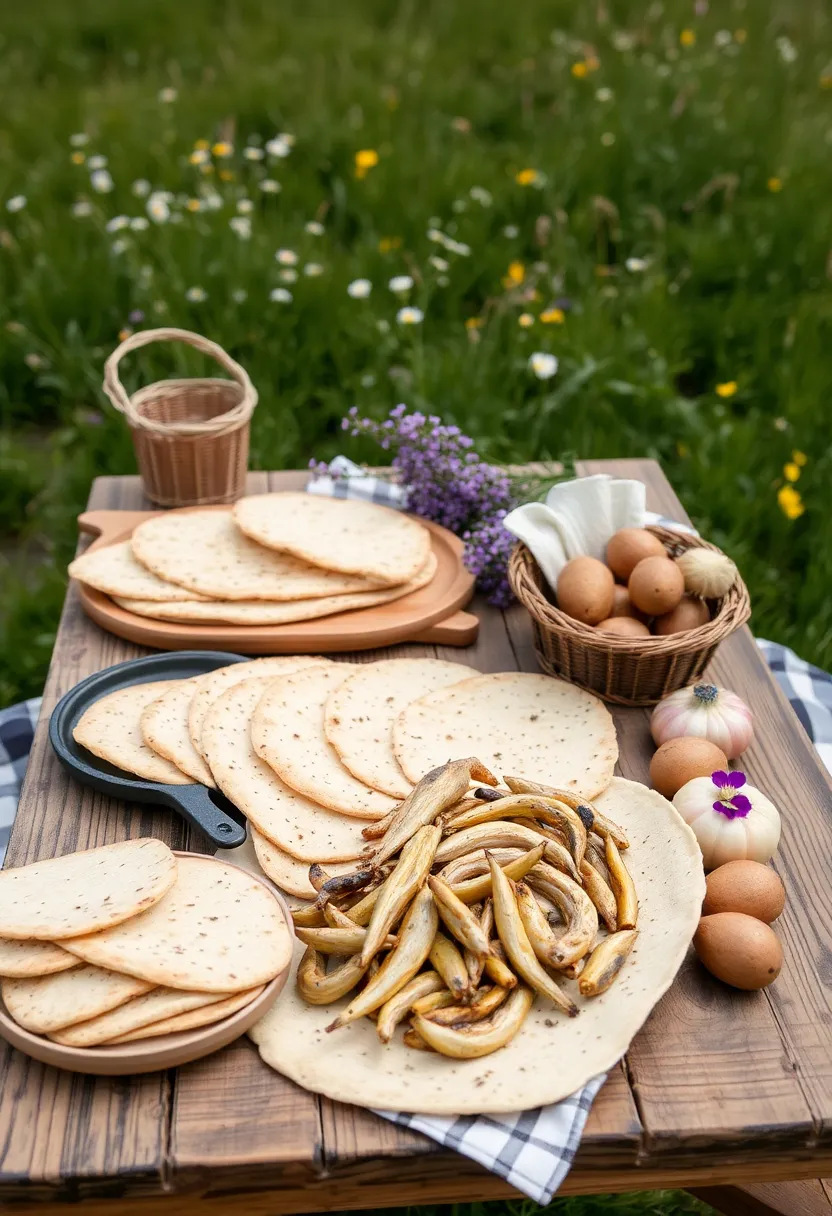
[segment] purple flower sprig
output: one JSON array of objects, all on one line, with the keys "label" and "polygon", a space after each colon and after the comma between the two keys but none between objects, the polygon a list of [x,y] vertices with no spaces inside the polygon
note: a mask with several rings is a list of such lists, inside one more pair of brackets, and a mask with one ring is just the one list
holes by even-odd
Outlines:
[{"label": "purple flower sprig", "polygon": [[719,791],[719,799],[712,804],[714,810],[730,819],[746,817],[753,807],[748,796],[735,792],[746,784],[746,776],[740,771],[727,772],[719,770],[712,773],[711,778],[714,785]]}]

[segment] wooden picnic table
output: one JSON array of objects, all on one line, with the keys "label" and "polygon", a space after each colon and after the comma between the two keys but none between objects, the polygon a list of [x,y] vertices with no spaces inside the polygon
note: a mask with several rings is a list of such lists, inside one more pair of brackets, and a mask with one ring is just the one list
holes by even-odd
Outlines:
[{"label": "wooden picnic table", "polygon": [[[588,1193],[669,1187],[707,1188],[711,1201],[750,1182],[769,1194],[785,1190],[768,1184],[832,1173],[832,790],[804,731],[760,656],[749,631],[743,628],[721,646],[709,674],[741,695],[756,713],[756,738],[742,765],[783,811],[783,837],[774,863],[787,888],[787,906],[777,925],[786,958],[779,980],[763,993],[741,993],[718,983],[691,958],[614,1070],[592,1108],[580,1149],[561,1194]],[[117,1216],[159,1211],[170,1216],[233,1210],[241,1201],[250,1215],[463,1201],[516,1195],[512,1188],[471,1161],[366,1112],[305,1092],[267,1067],[246,1038],[221,1052],[174,1072],[119,1079],[85,1078],[44,1067],[4,1045],[0,1057],[0,1200],[45,1212],[66,1201],[91,1200],[88,1211]],[[11,866],[132,836],[154,834],[176,848],[200,848],[200,839],[172,812],[118,802],[77,784],[60,769],[46,738],[49,713],[61,695],[90,673],[148,652],[102,631],[84,616],[72,587],[63,612],[31,760],[8,853]],[[482,625],[478,642],[463,651],[412,645],[348,656],[358,662],[389,655],[434,654],[484,671],[537,670],[528,618],[520,606],[503,612],[475,602]],[[657,464],[649,460],[583,461],[579,471],[640,477],[648,486],[648,507],[683,521],[683,509]],[[623,776],[646,782],[651,751],[647,710],[614,708]],[[89,508],[138,509],[146,506],[137,477],[105,477],[94,481]],[[300,488],[305,473],[250,473],[248,492]]]}]

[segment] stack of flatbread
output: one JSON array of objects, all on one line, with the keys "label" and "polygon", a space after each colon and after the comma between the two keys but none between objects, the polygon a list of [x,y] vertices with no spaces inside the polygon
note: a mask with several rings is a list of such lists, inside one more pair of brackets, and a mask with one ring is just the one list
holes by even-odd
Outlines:
[{"label": "stack of flatbread", "polygon": [[428,530],[416,520],[391,508],[354,500],[337,500],[300,493],[285,492],[247,497],[232,507],[217,507],[159,514],[137,526],[130,539],[85,553],[70,564],[69,575],[109,596],[121,607],[140,616],[191,624],[275,625],[313,619],[391,602],[429,584],[438,569]]},{"label": "stack of flatbread", "polygon": [[0,872],[0,991],[8,1014],[24,1029],[75,1048],[119,1044],[180,1032],[216,1022],[251,1003],[291,961],[293,934],[275,897],[263,883],[226,862],[197,855],[177,858],[162,841],[147,838],[131,840]]},{"label": "stack of flatbread", "polygon": [[196,782],[218,788],[246,815],[259,866],[286,894],[305,899],[315,898],[308,867],[317,862],[331,876],[352,870],[371,840],[384,833],[385,821],[425,773],[453,758],[476,755],[493,773],[534,773],[538,779],[592,798],[609,785],[618,753],[613,719],[599,700],[574,686],[540,675],[517,673],[482,675],[465,666],[429,658],[403,658],[356,664],[287,655],[234,664],[195,678],[125,687],[101,699],[84,713],[74,731],[75,740],[102,759],[147,780],[177,784]]}]

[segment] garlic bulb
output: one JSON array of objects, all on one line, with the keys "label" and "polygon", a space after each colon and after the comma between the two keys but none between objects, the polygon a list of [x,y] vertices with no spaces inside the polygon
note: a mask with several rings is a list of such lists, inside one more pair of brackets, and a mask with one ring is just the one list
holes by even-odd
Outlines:
[{"label": "garlic bulb", "polygon": [[753,718],[750,710],[740,697],[726,689],[720,689],[711,684],[698,684],[678,690],[661,701],[653,711],[650,724],[653,737],[658,747],[669,739],[680,737],[702,737],[715,744],[725,753],[729,760],[737,757],[748,747],[753,737]]},{"label": "garlic bulb", "polygon": [[704,867],[708,871],[730,861],[746,859],[764,863],[771,859],[779,842],[781,825],[779,812],[774,804],[758,790],[746,784],[744,773],[719,770],[708,776],[694,778],[683,786],[673,798],[673,805],[693,831],[702,850]]},{"label": "garlic bulb", "polygon": [[684,577],[685,591],[706,599],[718,599],[725,595],[737,579],[738,571],[734,562],[724,554],[694,546],[675,559]]}]

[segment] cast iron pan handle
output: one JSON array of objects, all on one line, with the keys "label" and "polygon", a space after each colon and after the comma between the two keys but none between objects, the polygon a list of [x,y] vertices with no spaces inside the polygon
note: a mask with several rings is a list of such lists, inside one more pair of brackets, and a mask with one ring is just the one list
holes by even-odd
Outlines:
[{"label": "cast iron pan handle", "polygon": [[159,792],[159,802],[177,811],[202,832],[214,843],[221,848],[233,848],[245,843],[247,830],[213,802],[212,797],[216,794],[200,784],[178,786],[155,786]]}]

